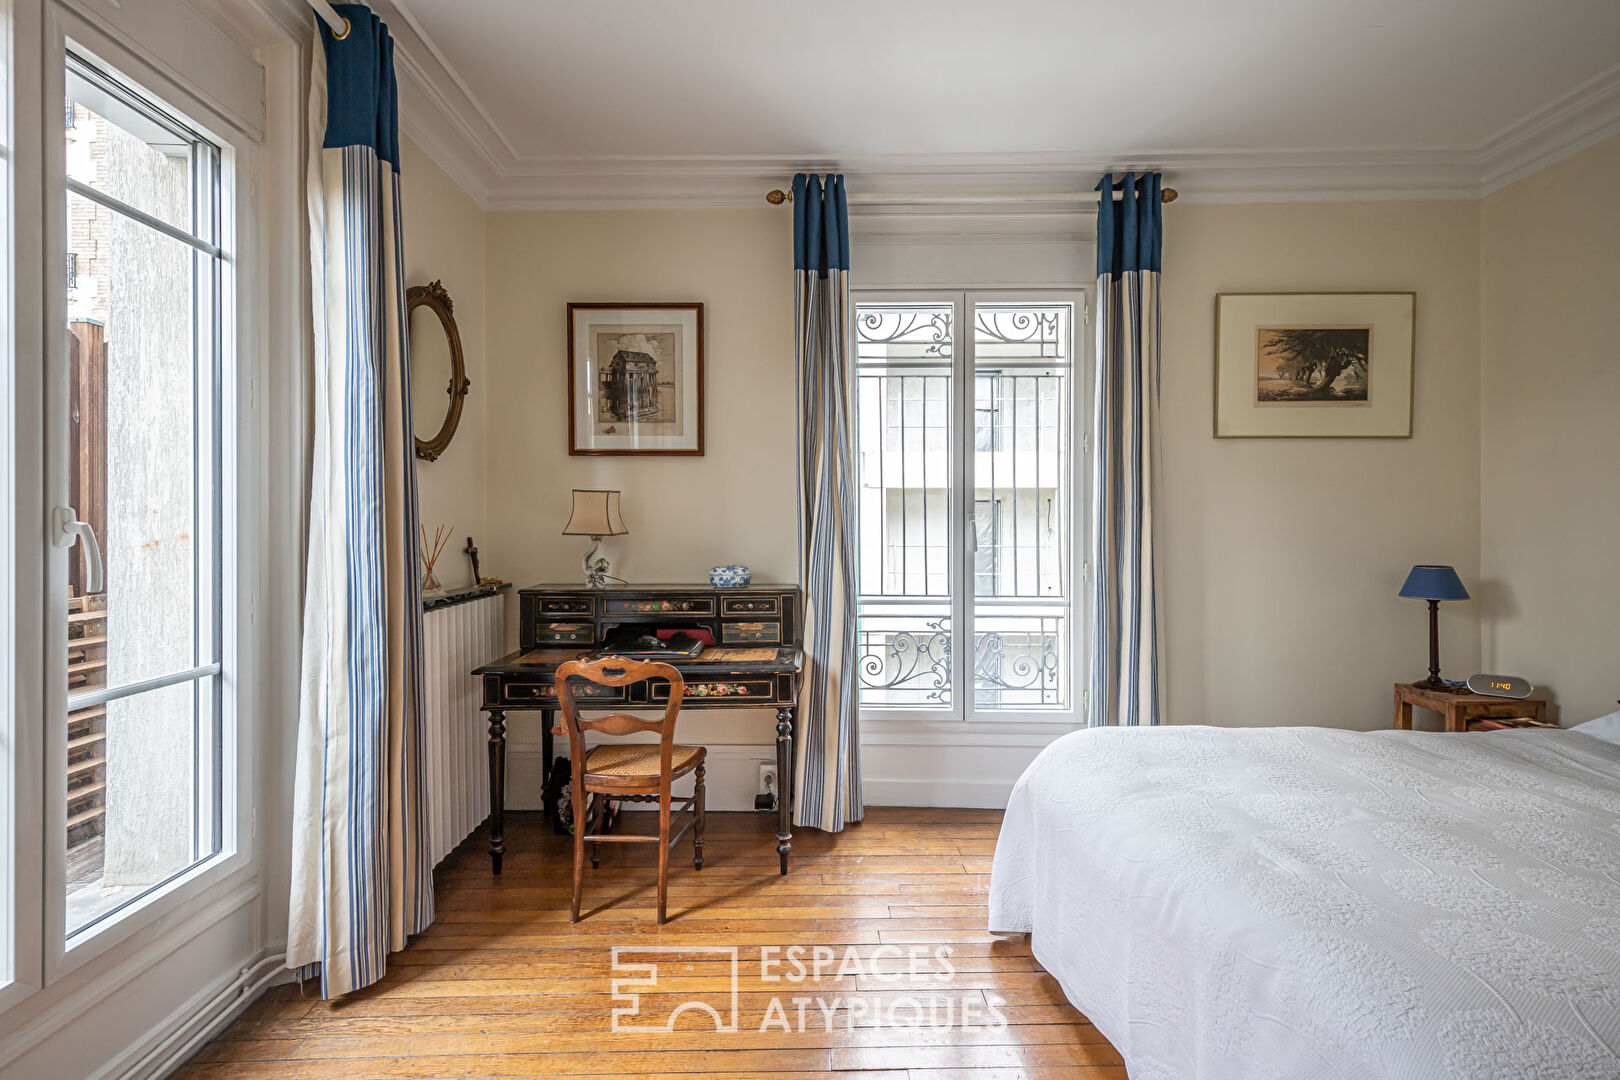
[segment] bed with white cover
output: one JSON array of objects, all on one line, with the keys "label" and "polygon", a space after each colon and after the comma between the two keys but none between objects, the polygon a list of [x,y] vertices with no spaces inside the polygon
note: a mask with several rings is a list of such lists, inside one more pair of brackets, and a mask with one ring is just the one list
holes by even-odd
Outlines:
[{"label": "bed with white cover", "polygon": [[[1131,1080],[1291,1080],[1295,1078],[1527,1080],[1614,1080],[1620,1076],[1620,744],[1576,730],[1512,730],[1479,734],[1169,726],[1089,729],[1068,734],[1044,750],[1015,786],[995,850],[988,928],[1030,934],[1035,956],[1125,1059]],[[1618,715],[1586,726],[1592,732],[1620,729]]]}]

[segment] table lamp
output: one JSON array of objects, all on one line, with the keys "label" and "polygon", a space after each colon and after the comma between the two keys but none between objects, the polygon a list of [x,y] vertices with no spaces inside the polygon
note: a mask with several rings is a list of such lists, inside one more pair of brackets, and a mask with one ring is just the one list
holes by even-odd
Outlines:
[{"label": "table lamp", "polygon": [[620,492],[616,490],[585,490],[575,489],[572,493],[572,513],[562,535],[589,535],[593,542],[583,561],[587,587],[602,588],[612,581],[623,585],[625,580],[609,575],[609,563],[606,557],[597,557],[603,536],[628,534],[620,512]]},{"label": "table lamp", "polygon": [[1398,594],[1402,597],[1424,599],[1429,603],[1429,647],[1430,653],[1428,678],[1414,684],[1418,687],[1431,690],[1444,690],[1450,687],[1439,675],[1438,606],[1439,601],[1470,599],[1469,594],[1453,567],[1441,565],[1417,565],[1412,568]]}]

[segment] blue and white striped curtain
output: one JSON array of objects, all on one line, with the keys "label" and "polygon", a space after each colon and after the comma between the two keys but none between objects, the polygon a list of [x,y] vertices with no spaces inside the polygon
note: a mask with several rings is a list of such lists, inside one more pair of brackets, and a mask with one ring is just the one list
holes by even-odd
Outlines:
[{"label": "blue and white striped curtain", "polygon": [[843,176],[796,175],[793,188],[797,342],[800,579],[804,590],[805,669],[801,695],[795,767],[794,821],[799,825],[835,832],[863,816],[856,703],[855,521],[849,290],[849,236]]},{"label": "blue and white striped curtain", "polygon": [[1158,724],[1161,719],[1163,673],[1153,509],[1158,460],[1161,221],[1161,173],[1124,174],[1122,199],[1115,203],[1112,174],[1104,177],[1099,186],[1096,375],[1093,425],[1090,618],[1091,644],[1088,721],[1092,726]]},{"label": "blue and white striped curtain", "polygon": [[313,289],[315,410],[301,696],[294,806],[292,883],[287,962],[304,975],[319,974],[324,998],[370,985],[383,975],[387,956],[433,920],[419,708],[422,619],[417,540],[418,514],[405,326],[396,87],[391,38],[385,25],[363,4],[339,4],[352,29],[341,41],[317,21],[322,47],[313,50],[310,110],[311,145],[307,188]]}]

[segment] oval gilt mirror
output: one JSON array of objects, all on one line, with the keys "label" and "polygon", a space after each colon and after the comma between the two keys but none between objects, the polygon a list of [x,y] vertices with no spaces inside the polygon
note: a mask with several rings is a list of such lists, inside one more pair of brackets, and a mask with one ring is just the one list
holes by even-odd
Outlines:
[{"label": "oval gilt mirror", "polygon": [[427,285],[409,287],[407,294],[407,311],[411,372],[412,422],[418,457],[430,461],[436,460],[448,446],[455,433],[470,382],[466,377],[462,349],[451,299],[440,281],[436,280]]}]

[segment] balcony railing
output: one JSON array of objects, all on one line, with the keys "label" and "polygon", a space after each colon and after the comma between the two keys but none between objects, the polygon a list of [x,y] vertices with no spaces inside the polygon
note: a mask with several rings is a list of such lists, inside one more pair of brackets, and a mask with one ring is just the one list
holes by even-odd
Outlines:
[{"label": "balcony railing", "polygon": [[[1068,620],[1057,605],[1019,604],[981,604],[976,614],[972,660],[973,700],[975,709],[1058,709],[1067,705]],[[952,705],[952,626],[948,609],[935,605],[895,605],[866,602],[858,626],[858,664],[861,703],[867,706],[942,709]]]}]

